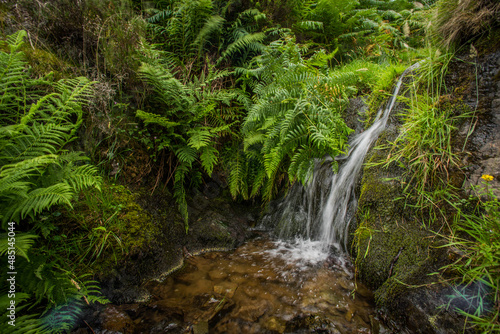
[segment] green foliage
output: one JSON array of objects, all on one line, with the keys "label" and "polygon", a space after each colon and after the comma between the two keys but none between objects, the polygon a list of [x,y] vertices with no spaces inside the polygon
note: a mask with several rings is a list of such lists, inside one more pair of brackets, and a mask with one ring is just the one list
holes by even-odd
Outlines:
[{"label": "green foliage", "polygon": [[[473,115],[464,107],[442,103],[440,93],[446,90],[443,82],[452,54],[438,54],[437,56],[423,60],[410,88],[409,98],[401,98],[402,101],[407,103],[408,107],[401,115],[403,123],[400,133],[394,142],[383,148],[390,148],[387,160],[382,162],[386,167],[392,164],[396,164],[405,169],[402,178],[405,193],[413,199],[414,204],[418,207],[428,206],[434,210],[437,206],[432,201],[441,201],[437,196],[446,196],[446,192],[439,191],[448,185],[449,170],[459,167],[459,161],[452,147],[452,139],[458,127],[464,120]],[[435,198],[429,202],[430,197]]]},{"label": "green foliage", "polygon": [[221,28],[223,19],[217,16],[211,16],[213,6],[211,0],[183,0],[169,2],[159,8],[153,9],[153,15],[148,19],[149,27],[153,32],[156,39],[163,42],[165,50],[177,55],[180,61],[187,61],[198,55],[206,40],[210,35],[215,33]]},{"label": "green foliage", "polygon": [[393,144],[393,148],[390,153],[390,159],[386,160],[386,165],[396,162],[408,169],[403,176],[405,180],[405,192],[416,194],[416,205],[422,206],[427,200],[425,192],[436,187],[444,186],[449,182],[446,178],[449,169],[460,166],[458,159],[452,148],[452,136],[456,133],[457,127],[464,119],[472,116],[467,112],[458,113],[449,107],[439,107],[436,100],[432,100],[425,96],[417,95],[410,101],[409,108],[404,115],[404,124],[400,134]]},{"label": "green foliage", "polygon": [[235,18],[231,17],[232,13],[226,8],[232,4],[229,2],[225,8],[216,8],[217,3],[208,0],[198,1],[179,0],[165,3],[160,2],[150,11],[151,15],[148,19],[149,27],[155,41],[161,43],[163,50],[167,51],[172,64],[180,68],[183,72],[200,71],[204,65],[203,61],[206,57],[209,61],[217,59],[217,64],[227,62],[239,65],[243,65],[262,50],[266,35],[262,30],[267,17],[256,9],[242,10]]},{"label": "green foliage", "polygon": [[341,0],[320,0],[308,13],[305,19],[310,21],[299,22],[296,26],[300,28],[300,33],[305,35],[331,50],[338,48],[340,60],[353,60],[360,56],[382,60],[397,59],[400,52],[406,52],[409,48],[421,45],[423,38],[424,19],[420,14],[421,10],[413,6],[409,1],[363,1]]},{"label": "green foliage", "polygon": [[[424,53],[427,57],[415,74],[405,98],[400,98],[408,107],[399,115],[403,123],[398,136],[391,144],[381,147],[388,150],[388,157],[383,161],[378,161],[375,165],[396,166],[404,170],[400,180],[406,201],[404,206],[415,210],[413,214],[418,215],[426,229],[439,229],[438,235],[447,242],[442,247],[448,247],[449,259],[454,262],[441,268],[442,279],[455,289],[455,295],[448,305],[467,317],[480,332],[486,333],[498,331],[500,310],[498,306],[500,278],[496,269],[499,265],[500,251],[499,233],[500,219],[498,200],[488,189],[488,182],[494,178],[488,175],[482,177],[486,181],[481,190],[474,188],[475,194],[466,199],[454,185],[450,176],[462,167],[457,154],[463,144],[457,140],[455,136],[459,125],[475,115],[466,107],[458,103],[449,95],[441,95],[448,93],[444,82],[453,54],[440,52],[434,49],[426,49]],[[449,229],[448,234],[441,232],[446,225]],[[469,305],[458,307],[465,302]]]},{"label": "green foliage", "polygon": [[[446,237],[447,241],[446,247],[450,247],[457,256],[454,262],[442,268],[443,271],[453,273],[456,282],[466,286],[481,285],[485,288],[473,292],[472,295],[457,289],[455,298],[467,299],[471,306],[465,309],[455,308],[461,313],[467,317],[481,333],[491,333],[500,331],[500,309],[499,305],[500,291],[500,274],[497,269],[500,265],[500,203],[489,187],[489,181],[494,178],[489,175],[483,175],[484,182],[474,189],[476,193],[468,199],[453,198],[447,203],[455,209],[452,228],[453,233]],[[447,306],[453,305],[453,298]]]},{"label": "green foliage", "polygon": [[500,9],[500,5],[497,1],[487,0],[439,0],[435,9],[433,20],[433,37],[442,45],[447,48],[455,44],[462,44],[476,37],[481,33],[491,31],[491,29],[499,24]]},{"label": "green foliage", "polygon": [[[354,72],[329,71],[327,64],[334,54],[327,55],[324,51],[316,52],[309,60],[302,57],[303,52],[292,37],[287,36],[272,43],[256,61],[253,69],[248,70],[240,69],[243,76],[250,78],[245,81],[255,92],[254,103],[248,106],[249,111],[242,126],[245,154],[237,152],[230,170],[230,189],[233,196],[238,193],[247,199],[249,187],[253,196],[259,193],[258,188],[266,200],[271,199],[278,191],[280,184],[287,179],[291,182],[298,180],[305,184],[311,179],[314,159],[321,159],[326,155],[335,156],[343,152],[350,129],[346,126],[341,116],[341,112],[349,96],[356,92],[356,88],[350,85],[359,80]],[[331,167],[336,169],[335,161]]]},{"label": "green foliage", "polygon": [[210,177],[219,160],[219,147],[224,144],[223,137],[235,135],[235,127],[239,118],[240,101],[245,99],[243,93],[236,89],[227,90],[222,87],[221,82],[232,74],[227,71],[220,71],[215,69],[210,64],[201,74],[184,83],[172,73],[168,66],[168,65],[152,62],[141,65],[140,75],[153,91],[152,99],[156,106],[150,111],[137,110],[136,114],[148,127],[156,126],[161,132],[157,139],[156,154],[166,153],[177,160],[176,166],[173,172],[174,195],[188,230],[188,221],[186,195],[187,180],[195,181],[198,168],[202,170]]},{"label": "green foliage", "polygon": [[[57,205],[66,205],[71,207],[71,201],[80,190],[91,187],[99,187],[101,180],[95,167],[84,164],[88,159],[79,152],[69,152],[63,148],[75,138],[75,133],[82,121],[82,106],[86,104],[90,96],[91,82],[84,78],[62,80],[54,83],[44,80],[34,80],[29,77],[29,72],[21,49],[25,32],[21,31],[8,37],[6,42],[9,52],[0,51],[0,81],[3,91],[0,107],[4,116],[0,121],[0,213],[3,230],[12,232],[17,229],[15,223],[34,222],[35,226],[40,224],[35,217]],[[54,259],[38,254],[34,249],[34,241],[37,236],[32,233],[18,233],[15,239],[16,263],[16,295],[17,313],[26,307],[48,310],[69,300],[93,299],[90,294],[96,292],[95,287],[62,267],[60,259]],[[56,327],[45,324],[33,314],[20,317],[17,324],[25,332],[60,332]],[[7,233],[2,233],[0,241],[0,254],[6,253],[13,244]],[[65,326],[72,326],[69,320],[74,319],[75,312],[69,311],[67,318],[61,313]],[[51,92],[44,95],[42,91],[33,89],[42,84]],[[2,267],[7,268],[7,256],[1,260]],[[1,294],[2,303],[10,302],[6,295]],[[1,273],[2,282],[6,280],[6,270]],[[2,307],[2,318],[6,317],[6,307]],[[2,321],[3,330],[7,328],[7,321]]]},{"label": "green foliage", "polygon": [[100,274],[103,268],[109,268],[121,263],[128,256],[140,251],[156,235],[157,229],[151,222],[151,218],[136,201],[136,196],[122,186],[106,183],[100,192],[96,192],[91,189],[87,189],[81,192],[72,210],[64,210],[56,215],[43,215],[37,229],[44,239],[50,246],[47,254],[55,256],[60,253],[65,254],[70,266],[82,271],[89,270]]}]

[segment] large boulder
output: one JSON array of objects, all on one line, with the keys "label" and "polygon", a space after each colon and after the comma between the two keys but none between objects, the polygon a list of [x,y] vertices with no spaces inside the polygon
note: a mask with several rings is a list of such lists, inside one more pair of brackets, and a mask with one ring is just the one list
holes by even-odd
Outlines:
[{"label": "large boulder", "polygon": [[[443,246],[445,242],[438,234],[442,232],[443,225],[438,219],[432,222],[422,210],[411,206],[411,201],[406,201],[400,180],[404,171],[395,163],[388,167],[378,166],[365,168],[359,191],[359,202],[356,216],[357,226],[352,242],[358,277],[374,291],[377,305],[386,312],[390,320],[414,333],[456,333],[464,331],[465,318],[455,311],[454,306],[460,306],[449,297],[457,294],[458,287],[452,287],[442,284],[435,273],[456,257],[453,251]],[[452,106],[467,108],[477,117],[463,123],[454,136],[453,143],[455,150],[460,153],[463,170],[450,170],[450,182],[465,194],[471,191],[471,187],[481,183],[481,176],[485,174],[495,177],[489,186],[498,194],[500,193],[500,51],[484,55],[464,54],[462,60],[451,63],[446,81],[450,93],[444,97]],[[376,146],[382,146],[394,141],[401,130],[399,117],[393,115],[386,130],[380,137]],[[365,161],[375,163],[386,160],[390,153],[389,149],[371,150]],[[451,307],[446,307],[451,302]]]}]

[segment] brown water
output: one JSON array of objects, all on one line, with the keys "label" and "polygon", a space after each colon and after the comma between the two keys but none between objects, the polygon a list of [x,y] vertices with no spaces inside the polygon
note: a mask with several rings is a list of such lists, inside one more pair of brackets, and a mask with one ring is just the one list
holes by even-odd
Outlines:
[{"label": "brown water", "polygon": [[233,252],[213,252],[189,258],[183,270],[161,282],[150,284],[151,301],[142,305],[122,305],[114,318],[120,313],[128,318],[117,322],[129,322],[127,331],[131,333],[314,333],[375,333],[384,332],[374,313],[371,292],[358,283],[356,291],[352,270],[349,263],[340,257],[323,258],[310,247],[295,248],[268,240],[258,239],[249,242]]}]

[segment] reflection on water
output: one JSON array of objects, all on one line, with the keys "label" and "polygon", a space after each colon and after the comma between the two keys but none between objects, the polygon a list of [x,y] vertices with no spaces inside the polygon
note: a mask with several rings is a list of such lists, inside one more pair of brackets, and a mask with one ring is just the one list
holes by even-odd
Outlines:
[{"label": "reflection on water", "polygon": [[233,252],[214,252],[188,258],[185,269],[161,283],[155,283],[149,287],[152,297],[150,302],[143,305],[123,305],[118,307],[121,313],[130,317],[128,329],[130,333],[353,333],[384,333],[375,316],[370,292],[359,283],[355,294],[352,269],[348,261],[340,257],[317,253],[319,248],[314,243],[302,241],[293,246],[289,244],[260,239],[249,242]]}]

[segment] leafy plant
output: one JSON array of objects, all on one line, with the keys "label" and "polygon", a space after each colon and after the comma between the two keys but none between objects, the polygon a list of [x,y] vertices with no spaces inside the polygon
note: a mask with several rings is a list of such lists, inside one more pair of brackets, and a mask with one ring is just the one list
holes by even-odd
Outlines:
[{"label": "leafy plant", "polygon": [[[494,178],[489,175],[483,175],[483,183],[474,189],[475,194],[466,200],[458,200],[448,201],[450,205],[456,210],[453,221],[453,233],[448,237],[446,246],[454,250],[455,261],[441,269],[454,275],[456,284],[461,284],[454,288],[456,293],[449,302],[448,307],[453,307],[468,318],[478,330],[484,333],[491,333],[500,331],[500,274],[498,270],[500,263],[500,202],[489,187],[489,182]],[[466,306],[459,301],[467,300]]]},{"label": "leafy plant", "polygon": [[[244,199],[258,194],[261,188],[263,197],[268,201],[276,194],[280,184],[288,178],[292,182],[296,180],[306,183],[311,179],[315,159],[321,159],[326,155],[335,156],[343,152],[349,130],[341,117],[341,111],[347,101],[347,97],[357,90],[348,84],[357,76],[352,72],[341,73],[328,71],[327,61],[334,56],[321,50],[308,59],[302,58],[302,50],[293,37],[288,35],[283,38],[271,43],[261,56],[257,58],[253,70],[239,69],[246,83],[255,93],[254,103],[247,107],[249,111],[242,126],[244,141],[243,152],[236,151],[230,167],[230,189],[233,197],[240,193]],[[335,161],[331,167],[336,169]]]},{"label": "leafy plant", "polygon": [[[80,190],[91,187],[99,188],[101,181],[94,166],[84,164],[88,159],[79,152],[70,152],[63,148],[74,139],[76,131],[82,121],[83,112],[82,106],[86,104],[90,96],[91,82],[84,78],[62,80],[54,83],[47,80],[34,80],[30,78],[24,55],[20,50],[26,33],[21,31],[7,37],[6,44],[9,52],[0,51],[0,84],[2,91],[0,102],[3,117],[0,122],[0,215],[2,222],[2,230],[12,233],[18,228],[14,222],[19,222],[24,230],[28,230],[27,222],[38,224],[36,218],[40,213],[58,205],[72,206],[71,201]],[[16,295],[15,299],[18,312],[29,307],[47,311],[69,299],[104,302],[103,298],[92,296],[95,292],[94,286],[83,282],[79,276],[61,266],[61,259],[51,259],[43,255],[37,254],[33,247],[36,236],[32,233],[19,233],[16,239],[16,254],[15,269],[19,273],[16,277]],[[33,314],[20,317],[14,332],[58,332],[56,328],[49,326]],[[7,233],[0,235],[0,253],[4,254],[12,243]],[[1,303],[10,303],[6,290],[2,289]],[[13,330],[6,321],[2,321],[2,330]],[[60,318],[67,320],[74,319],[74,312],[70,311],[67,317]],[[44,95],[40,88],[43,84],[50,93]],[[6,318],[8,309],[4,306],[1,316]],[[7,258],[2,258],[2,265],[7,269]],[[5,270],[1,275],[3,282],[7,279]]]},{"label": "leafy plant", "polygon": [[211,65],[198,77],[194,77],[185,84],[175,77],[171,70],[165,64],[157,63],[144,63],[140,69],[140,75],[154,91],[154,101],[159,104],[161,112],[155,112],[138,110],[136,116],[142,120],[146,126],[155,126],[162,131],[158,139],[155,149],[157,153],[168,152],[172,160],[176,159],[175,167],[168,179],[173,177],[174,189],[174,195],[188,230],[188,218],[185,186],[189,177],[193,182],[200,173],[192,173],[200,169],[210,177],[219,160],[219,151],[218,147],[224,143],[222,139],[226,136],[231,136],[235,134],[235,126],[239,120],[240,116],[238,111],[241,107],[240,101],[246,100],[245,95],[237,89],[225,90],[219,82],[230,76],[231,72],[215,70]]},{"label": "leafy plant", "polygon": [[497,1],[483,0],[474,1],[468,0],[442,0],[437,2],[433,20],[435,26],[433,32],[435,38],[439,39],[441,44],[446,48],[454,44],[458,44],[463,43],[477,36],[482,32],[487,31],[499,23],[500,5]]}]

